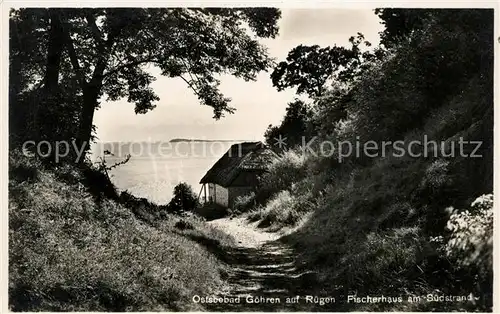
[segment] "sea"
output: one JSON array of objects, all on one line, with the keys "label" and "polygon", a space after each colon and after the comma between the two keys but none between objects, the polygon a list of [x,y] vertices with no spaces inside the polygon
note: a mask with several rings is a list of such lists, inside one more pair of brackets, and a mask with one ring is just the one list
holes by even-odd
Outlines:
[{"label": "sea", "polygon": [[[242,141],[171,141],[166,142],[117,142],[97,143],[92,146],[92,162],[105,162],[108,167],[119,164],[109,171],[111,180],[120,191],[127,191],[137,197],[143,197],[159,205],[168,203],[172,197],[174,187],[180,182],[184,182],[190,185],[198,196],[202,187],[199,181],[218,159],[225,154],[231,145]],[[118,164],[126,160],[130,153],[130,158],[126,163]]]}]

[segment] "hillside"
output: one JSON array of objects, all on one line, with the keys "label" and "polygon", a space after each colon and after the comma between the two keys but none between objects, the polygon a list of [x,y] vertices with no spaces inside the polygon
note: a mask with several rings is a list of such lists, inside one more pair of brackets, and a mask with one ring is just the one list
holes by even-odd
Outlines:
[{"label": "hillside", "polygon": [[[281,131],[290,138],[290,121],[315,131],[316,141],[306,149],[299,146],[284,152],[281,160],[273,164],[256,194],[240,199],[236,209],[244,212],[249,221],[257,221],[261,227],[273,230],[286,230],[290,234],[282,240],[292,245],[300,255],[297,266],[318,272],[317,282],[327,293],[343,296],[373,296],[402,297],[406,302],[353,302],[343,305],[342,309],[362,311],[407,310],[411,311],[492,310],[492,270],[493,113],[493,15],[491,10],[440,11],[436,10],[396,10],[379,11],[387,26],[383,34],[382,58],[365,61],[355,80],[348,81],[348,88],[341,89],[341,76],[326,95],[318,98],[301,112],[289,110],[281,125],[269,130],[269,135]],[[468,302],[425,302],[427,296],[469,296]],[[378,147],[348,154],[343,150],[350,144],[354,147]],[[391,27],[407,19],[410,29],[404,30]],[[407,303],[407,297],[425,297],[419,302]],[[324,146],[339,148],[333,152],[324,153]]]},{"label": "hillside", "polygon": [[33,160],[11,152],[9,188],[9,302],[11,311],[176,311],[203,310],[202,306],[191,301],[193,294],[204,295],[221,289],[224,284],[220,276],[225,266],[204,246],[196,242],[205,239],[214,249],[220,246],[233,244],[233,239],[194,218],[182,218],[183,223],[179,225],[180,217],[169,215],[151,225],[135,214],[141,208],[130,208],[102,195],[96,198],[86,184],[84,172],[70,165],[60,165],[55,169],[50,169]]}]

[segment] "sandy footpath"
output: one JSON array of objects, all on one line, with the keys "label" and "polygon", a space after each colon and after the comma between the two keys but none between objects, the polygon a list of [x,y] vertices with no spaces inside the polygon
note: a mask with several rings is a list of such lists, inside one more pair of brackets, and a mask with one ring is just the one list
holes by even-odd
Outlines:
[{"label": "sandy footpath", "polygon": [[259,247],[263,245],[268,242],[276,240],[281,236],[276,233],[267,232],[263,230],[256,227],[256,223],[248,224],[245,218],[223,218],[207,222],[212,226],[234,237],[238,242],[239,246],[247,248],[254,248]]}]

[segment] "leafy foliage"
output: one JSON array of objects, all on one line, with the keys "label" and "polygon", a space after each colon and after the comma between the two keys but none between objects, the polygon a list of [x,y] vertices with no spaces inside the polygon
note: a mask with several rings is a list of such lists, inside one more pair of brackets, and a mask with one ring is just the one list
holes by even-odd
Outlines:
[{"label": "leafy foliage", "polygon": [[237,197],[236,198],[234,202],[233,208],[235,213],[242,213],[253,207],[254,204],[255,206],[255,192],[250,192],[249,194],[245,195],[241,195]]},{"label": "leafy foliage", "polygon": [[260,180],[261,182],[260,188],[257,192],[255,198],[256,203],[263,206],[272,196],[281,191],[286,190],[291,191],[293,184],[299,181],[307,175],[307,161],[304,155],[296,149],[292,149],[283,152],[279,159],[275,160],[269,167],[268,172],[263,175]]},{"label": "leafy foliage", "polygon": [[301,145],[304,139],[305,141],[312,136],[313,132],[310,122],[312,114],[310,106],[302,100],[296,99],[289,103],[286,109],[286,113],[280,125],[278,126],[269,125],[269,126],[264,135],[266,143],[270,146],[279,149],[281,148],[276,146],[276,141],[281,138],[286,146],[280,149],[289,148],[293,148],[294,146]]},{"label": "leafy foliage", "polygon": [[477,198],[471,205],[470,210],[461,211],[453,210],[447,225],[447,228],[451,233],[445,247],[446,254],[457,259],[462,266],[469,266],[473,265],[482,269],[484,272],[492,268],[493,230],[493,194],[488,194]]},{"label": "leafy foliage", "polygon": [[352,46],[350,49],[336,46],[322,48],[317,45],[311,46],[300,45],[292,49],[289,53],[285,61],[280,62],[275,68],[271,76],[273,84],[279,91],[289,87],[296,87],[298,95],[304,93],[311,97],[322,96],[328,86],[324,86],[334,79],[347,82],[353,78],[355,70],[360,64],[361,58],[360,45],[363,44],[369,47],[371,44],[364,40],[364,36],[359,32],[356,37],[352,36],[349,40]]},{"label": "leafy foliage", "polygon": [[198,207],[199,203],[196,195],[193,191],[191,186],[186,183],[182,182],[175,186],[172,199],[167,206],[167,211],[171,213],[178,213],[192,211]]},{"label": "leafy foliage", "polygon": [[391,48],[408,39],[412,33],[424,27],[424,20],[426,16],[432,13],[432,10],[418,9],[379,8],[375,10],[375,14],[382,20],[382,24],[385,26],[384,31],[381,32],[381,44],[388,48]]},{"label": "leafy foliage", "polygon": [[[307,104],[297,99],[289,104],[285,118],[280,126],[269,126],[265,135],[267,141],[280,135],[287,138],[290,148],[302,143],[302,137],[309,139],[317,135],[331,135],[332,125],[348,117],[349,112],[347,108],[352,101],[353,93],[353,85],[375,64],[379,63],[387,57],[387,51],[380,47],[370,50],[371,44],[365,40],[363,34],[358,34],[349,38],[350,48],[336,46],[323,48],[316,46],[305,46],[299,45],[290,51],[286,60],[279,63],[275,68],[271,76],[273,84],[279,91],[292,87],[297,87],[297,94],[306,94],[312,100],[312,104]],[[301,102],[305,108],[305,112],[298,116],[296,109]]]},{"label": "leafy foliage", "polygon": [[[88,145],[93,135],[93,116],[101,101],[125,98],[135,104],[135,113],[145,113],[153,109],[159,99],[150,86],[154,79],[145,68],[146,64],[158,67],[164,76],[181,78],[198,97],[201,104],[212,107],[216,120],[235,109],[229,106],[230,99],[222,95],[218,88],[220,75],[227,74],[246,80],[254,80],[258,72],[267,69],[272,63],[265,50],[257,40],[258,37],[273,37],[278,33],[277,22],[281,11],[271,8],[102,8],[56,9],[35,8],[12,10],[10,15],[11,67],[11,117],[20,124],[11,130],[16,137],[12,137],[13,143],[20,143],[33,132],[37,133],[36,141],[53,133],[40,127],[58,125],[65,130],[59,135],[66,140],[76,139],[79,145]],[[46,110],[51,118],[46,125],[40,114]],[[43,93],[42,102],[38,103],[36,93]],[[60,118],[59,123],[53,123],[55,118]],[[60,111],[60,116],[52,115]]]}]

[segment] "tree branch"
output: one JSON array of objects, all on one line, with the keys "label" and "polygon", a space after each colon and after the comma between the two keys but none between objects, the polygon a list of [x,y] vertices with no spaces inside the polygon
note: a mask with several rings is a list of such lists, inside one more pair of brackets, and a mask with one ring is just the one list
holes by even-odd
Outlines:
[{"label": "tree branch", "polygon": [[78,81],[80,82],[81,86],[85,86],[86,82],[85,76],[80,66],[77,54],[76,53],[69,31],[68,32],[67,27],[68,26],[63,23],[63,27],[64,38],[72,66],[76,73]]},{"label": "tree branch", "polygon": [[191,83],[187,80],[181,75],[178,76],[187,83],[188,87],[192,89],[195,94],[199,97],[201,97],[201,96],[198,91],[193,85],[192,83]]},{"label": "tree branch", "polygon": [[92,75],[91,84],[95,84],[100,81],[105,77],[104,72],[105,68],[107,67],[108,57],[111,53],[111,49],[114,43],[115,39],[121,31],[121,29],[114,28],[110,31],[108,35],[108,39],[104,41],[101,30],[99,28],[96,23],[95,17],[93,15],[91,11],[86,11],[86,19],[95,39],[97,43],[98,59],[96,66]]},{"label": "tree branch", "polygon": [[[186,68],[186,72],[190,77],[192,82],[197,82],[194,85],[199,85],[197,84],[200,80],[196,74],[197,73],[192,73],[191,74],[190,67],[186,64],[187,60],[186,62],[182,57],[181,60],[184,64]],[[196,81],[193,77],[193,74],[196,78]],[[191,82],[191,84],[189,85],[193,85]],[[198,86],[195,87],[199,88]]]},{"label": "tree branch", "polygon": [[87,11],[85,15],[86,20],[89,25],[92,32],[95,40],[97,41],[101,48],[102,49],[104,49],[104,40],[103,40],[101,32],[98,27],[96,23],[96,21],[94,17],[90,11]]},{"label": "tree branch", "polygon": [[138,65],[145,63],[150,63],[155,62],[158,60],[155,58],[145,58],[147,59],[138,60],[125,64],[124,64],[113,69],[102,75],[105,77],[113,74],[120,71],[125,68]]}]

